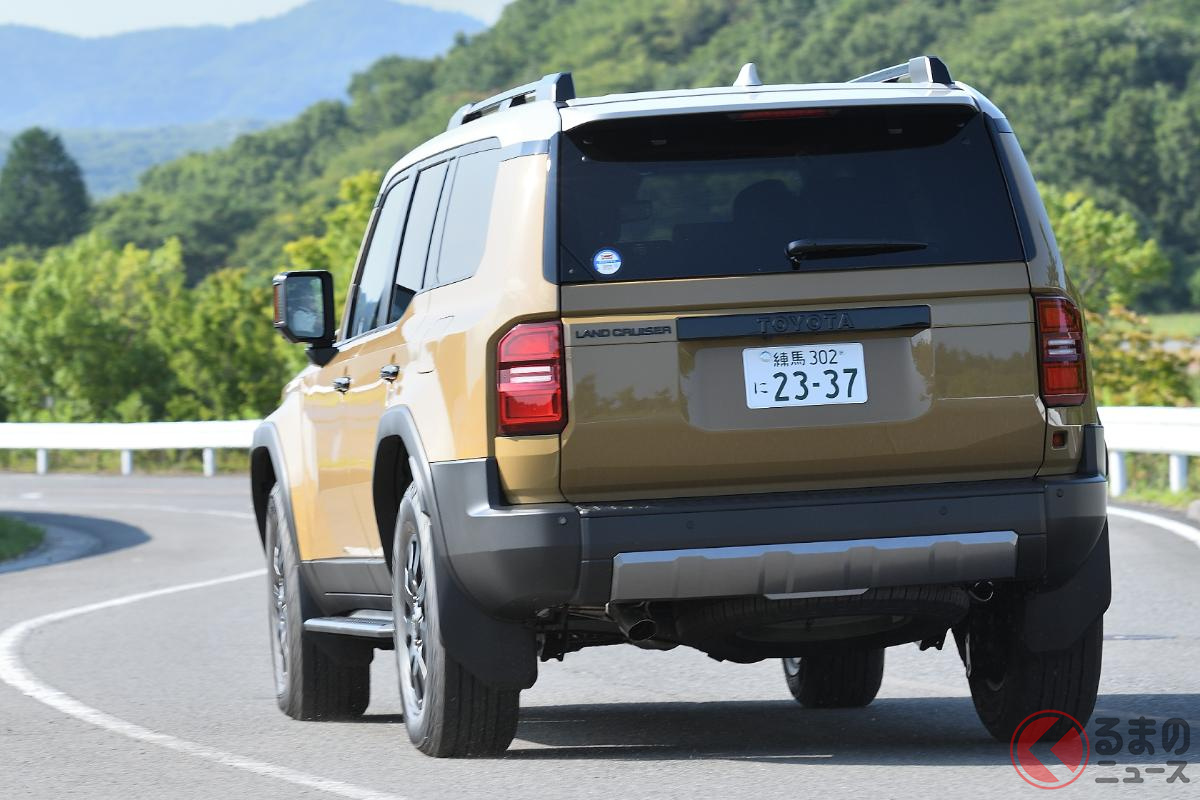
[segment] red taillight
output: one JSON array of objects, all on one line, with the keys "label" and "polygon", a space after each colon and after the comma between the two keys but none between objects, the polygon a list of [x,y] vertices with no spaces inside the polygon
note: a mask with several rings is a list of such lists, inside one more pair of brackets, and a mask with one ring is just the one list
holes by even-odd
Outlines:
[{"label": "red taillight", "polygon": [[498,433],[504,436],[558,433],[563,429],[566,420],[565,401],[563,384],[565,372],[561,324],[557,322],[518,324],[501,338],[497,350]]},{"label": "red taillight", "polygon": [[1087,372],[1084,350],[1082,317],[1075,305],[1064,297],[1036,298],[1036,307],[1041,375],[1042,397],[1046,406],[1073,406],[1082,404],[1087,398]]}]

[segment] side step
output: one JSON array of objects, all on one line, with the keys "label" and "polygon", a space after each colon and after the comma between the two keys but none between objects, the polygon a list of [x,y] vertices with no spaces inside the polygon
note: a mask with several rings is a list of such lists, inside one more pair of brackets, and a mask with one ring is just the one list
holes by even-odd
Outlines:
[{"label": "side step", "polygon": [[388,611],[367,609],[355,611],[347,616],[311,618],[304,622],[304,629],[307,631],[371,639],[392,639],[394,632],[394,615]]}]

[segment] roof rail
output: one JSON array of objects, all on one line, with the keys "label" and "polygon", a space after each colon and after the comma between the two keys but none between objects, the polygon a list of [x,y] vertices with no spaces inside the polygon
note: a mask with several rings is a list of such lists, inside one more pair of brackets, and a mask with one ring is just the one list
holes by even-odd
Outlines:
[{"label": "roof rail", "polygon": [[447,131],[486,115],[531,102],[548,100],[561,104],[576,97],[571,72],[548,74],[538,81],[519,86],[475,103],[468,103],[459,108],[450,119]]},{"label": "roof rail", "polygon": [[881,69],[848,81],[852,83],[867,82],[896,82],[905,76],[913,83],[935,83],[951,85],[953,80],[946,64],[937,56],[928,55],[912,58],[908,62]]}]

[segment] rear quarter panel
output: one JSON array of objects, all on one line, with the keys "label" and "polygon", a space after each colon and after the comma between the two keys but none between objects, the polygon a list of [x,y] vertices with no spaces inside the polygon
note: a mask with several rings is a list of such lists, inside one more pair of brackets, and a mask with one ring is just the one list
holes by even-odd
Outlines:
[{"label": "rear quarter panel", "polygon": [[493,396],[496,343],[502,334],[520,321],[558,318],[558,287],[543,277],[544,244],[549,156],[543,154],[512,158],[500,163],[482,262],[474,276],[433,290],[431,299],[434,321],[429,338],[422,345],[418,364],[410,366],[400,391],[392,402],[408,406],[416,421],[430,462],[497,456],[502,479],[512,479],[508,486],[521,498],[553,499],[557,492],[557,437],[530,437],[524,441],[505,440],[496,443]]},{"label": "rear quarter panel", "polygon": [[[1023,233],[1029,251],[1027,264],[1032,294],[1066,296],[1082,309],[1082,301],[1068,274],[1068,265],[1064,264],[1046,211],[1034,178],[1015,134],[1006,132],[996,134],[997,144],[1010,170],[1014,203],[1025,222]],[[1046,409],[1047,424],[1044,461],[1039,475],[1060,475],[1076,472],[1082,452],[1082,426],[1100,422],[1096,406],[1094,376],[1089,374],[1090,391],[1087,400],[1081,406]],[[1067,433],[1067,444],[1062,447],[1053,447],[1052,436],[1059,431]]]}]

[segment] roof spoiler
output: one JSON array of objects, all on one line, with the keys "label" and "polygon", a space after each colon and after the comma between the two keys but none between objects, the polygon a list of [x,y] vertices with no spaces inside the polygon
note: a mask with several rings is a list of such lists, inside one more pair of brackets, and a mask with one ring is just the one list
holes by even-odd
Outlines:
[{"label": "roof spoiler", "polygon": [[519,86],[475,103],[468,103],[459,108],[451,118],[447,127],[450,130],[489,114],[506,110],[512,107],[539,101],[550,101],[561,104],[576,97],[572,75],[569,71],[546,75],[538,81]]},{"label": "roof spoiler", "polygon": [[912,58],[906,63],[884,68],[852,79],[848,83],[877,82],[886,83],[897,82],[906,76],[911,83],[935,83],[949,86],[954,83],[947,65],[938,56],[926,55]]}]

